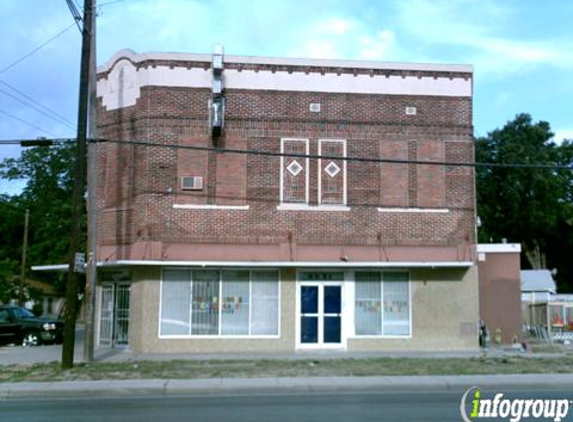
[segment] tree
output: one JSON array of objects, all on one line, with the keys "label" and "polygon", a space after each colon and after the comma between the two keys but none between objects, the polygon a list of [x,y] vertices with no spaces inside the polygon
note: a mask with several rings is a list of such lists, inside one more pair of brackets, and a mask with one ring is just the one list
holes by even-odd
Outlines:
[{"label": "tree", "polygon": [[9,259],[5,259],[0,261],[0,303],[8,303],[12,299],[18,298],[18,287],[15,282],[13,274],[17,271],[17,266],[16,262],[10,261]]},{"label": "tree", "polygon": [[500,241],[505,238],[509,241],[521,243],[525,257],[532,268],[547,268],[569,266],[569,262],[557,262],[554,255],[547,254],[554,249],[554,243],[570,239],[573,233],[572,192],[573,177],[570,170],[520,168],[510,167],[514,163],[568,165],[572,163],[571,145],[567,142],[558,147],[552,140],[553,134],[548,123],[541,121],[534,124],[529,114],[520,114],[501,129],[494,130],[485,137],[476,140],[476,162],[504,164],[509,167],[477,167],[476,176],[478,213],[481,223],[478,237],[481,242]]},{"label": "tree", "polygon": [[[5,159],[0,164],[0,177],[12,180],[25,180],[26,184],[21,193],[11,196],[4,195],[0,199],[0,238],[5,239],[0,246],[0,261],[6,259],[20,263],[24,215],[25,210],[30,209],[30,223],[28,243],[27,262],[32,265],[68,263],[69,239],[72,199],[75,146],[72,142],[50,146],[40,146],[24,149],[20,157]],[[38,278],[46,278],[38,273]],[[84,240],[85,244],[85,223],[84,225]]]}]

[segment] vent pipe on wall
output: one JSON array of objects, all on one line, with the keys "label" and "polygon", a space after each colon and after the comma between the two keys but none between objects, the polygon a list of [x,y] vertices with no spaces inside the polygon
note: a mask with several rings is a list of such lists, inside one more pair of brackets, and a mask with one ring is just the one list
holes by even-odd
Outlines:
[{"label": "vent pipe on wall", "polygon": [[211,137],[214,140],[220,137],[224,126],[225,104],[225,98],[223,94],[224,89],[223,82],[223,72],[224,66],[223,62],[224,54],[224,50],[223,46],[218,44],[214,46],[214,51],[212,57],[212,90],[211,97],[209,101],[209,122]]}]

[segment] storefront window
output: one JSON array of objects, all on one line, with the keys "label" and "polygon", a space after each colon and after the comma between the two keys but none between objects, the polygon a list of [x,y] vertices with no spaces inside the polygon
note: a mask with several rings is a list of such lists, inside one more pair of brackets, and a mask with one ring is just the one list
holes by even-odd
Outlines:
[{"label": "storefront window", "polygon": [[191,296],[191,285],[189,281],[191,277],[191,271],[179,270],[175,271],[165,270],[163,274],[164,279],[169,281],[169,287],[162,290],[162,314],[160,332],[165,335],[178,335],[190,333],[190,316],[189,307]]},{"label": "storefront window", "polygon": [[213,336],[224,335],[241,336],[278,335],[279,305],[278,271],[251,271],[245,270],[229,271],[207,270],[164,270],[161,285],[160,336],[202,336]]},{"label": "storefront window", "polygon": [[381,280],[380,273],[356,272],[355,295],[355,333],[358,335],[382,335],[381,297]]},{"label": "storefront window", "polygon": [[279,296],[278,273],[275,271],[254,271],[251,273],[252,281],[251,285],[252,291],[252,301],[253,305],[251,315],[251,335],[278,335],[279,305]]},{"label": "storefront window", "polygon": [[356,272],[355,277],[355,334],[373,336],[410,336],[410,306],[408,272]]},{"label": "storefront window", "polygon": [[226,335],[249,335],[249,271],[223,271],[222,276],[223,280],[222,287],[221,322],[221,334]]}]

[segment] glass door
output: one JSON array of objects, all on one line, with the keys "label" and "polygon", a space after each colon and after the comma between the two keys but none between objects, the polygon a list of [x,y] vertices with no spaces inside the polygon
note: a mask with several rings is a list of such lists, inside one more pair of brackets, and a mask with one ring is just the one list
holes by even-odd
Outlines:
[{"label": "glass door", "polygon": [[299,291],[299,323],[300,327],[298,343],[301,348],[319,348],[342,347],[342,273],[300,273],[301,279]]}]

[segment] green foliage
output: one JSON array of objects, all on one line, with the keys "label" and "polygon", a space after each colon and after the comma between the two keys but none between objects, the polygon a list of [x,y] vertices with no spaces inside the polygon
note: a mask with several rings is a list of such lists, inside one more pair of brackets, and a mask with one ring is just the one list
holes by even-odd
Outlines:
[{"label": "green foliage", "polygon": [[5,259],[0,261],[0,303],[8,303],[10,300],[18,297],[18,293],[17,286],[14,281],[14,274],[17,270],[17,264],[9,259]]},{"label": "green foliage", "polygon": [[[558,268],[561,280],[566,281],[563,274],[568,272],[569,262],[559,260],[554,252],[556,245],[570,244],[573,236],[573,187],[573,176],[571,170],[494,167],[477,167],[476,175],[478,214],[482,224],[479,230],[479,242],[499,242],[504,238],[511,242],[520,242],[530,265],[535,268]],[[552,140],[553,134],[548,123],[541,121],[534,124],[529,114],[520,114],[501,129],[494,130],[485,137],[476,140],[476,161],[484,163],[509,164],[519,163],[530,164],[571,165],[573,161],[573,147],[569,141],[557,146]]]},{"label": "green foliage", "polygon": [[[48,147],[42,146],[24,149],[20,157],[6,159],[0,162],[0,177],[10,180],[25,180],[25,186],[20,194],[12,196],[0,195],[0,261],[7,259],[19,263],[21,259],[25,209],[29,209],[30,213],[27,258],[27,266],[35,265],[67,263],[68,259],[71,224],[72,196],[74,180],[75,144],[59,144]],[[34,278],[54,278],[37,272]],[[82,244],[85,244],[85,217],[84,219]],[[19,275],[19,268],[13,273]]]}]

